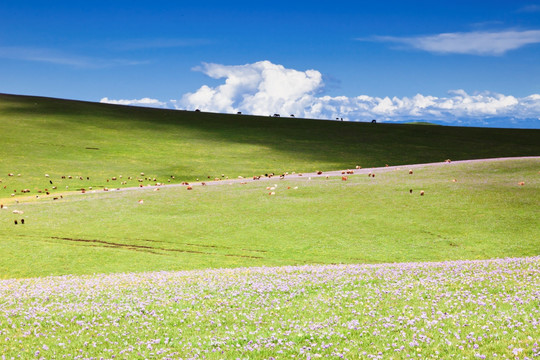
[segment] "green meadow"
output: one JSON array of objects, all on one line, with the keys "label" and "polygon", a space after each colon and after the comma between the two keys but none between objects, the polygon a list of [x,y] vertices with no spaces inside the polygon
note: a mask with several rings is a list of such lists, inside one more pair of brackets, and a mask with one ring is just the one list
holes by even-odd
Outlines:
[{"label": "green meadow", "polygon": [[[65,195],[63,199],[42,198],[10,206],[2,215],[3,230],[0,236],[0,272],[4,278],[54,275],[261,266],[349,263],[377,263],[535,256],[540,248],[538,205],[540,201],[540,159],[526,159],[482,163],[448,164],[418,169],[411,176],[406,167],[398,170],[376,172],[377,176],[353,175],[345,182],[340,177],[304,178],[229,184],[225,181],[215,186],[194,186],[190,192],[184,187],[161,187],[159,191],[150,189]],[[275,195],[270,195],[267,187],[276,185]],[[25,224],[14,225],[13,220],[25,218]],[[24,211],[22,215],[11,213],[13,209]]]},{"label": "green meadow", "polygon": [[[138,108],[44,98],[0,95],[0,181],[0,201],[6,208],[0,211],[1,278],[55,275],[282,265],[431,261],[537,255],[540,248],[538,205],[540,201],[539,159],[531,159],[424,167],[409,175],[407,168],[379,173],[375,178],[357,174],[342,182],[341,177],[288,179],[228,185],[226,179],[269,173],[323,171],[349,168],[434,162],[451,160],[540,155],[540,131],[358,123],[218,114]],[[182,187],[161,187],[159,191],[141,189],[134,191],[91,191],[152,184],[202,180],[223,178],[221,186],[195,186],[191,192]],[[276,184],[274,197],[265,188]]]}]

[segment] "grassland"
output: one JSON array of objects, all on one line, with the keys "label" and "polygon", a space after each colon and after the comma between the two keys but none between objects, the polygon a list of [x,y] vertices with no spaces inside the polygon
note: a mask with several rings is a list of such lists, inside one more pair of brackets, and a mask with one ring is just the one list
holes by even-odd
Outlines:
[{"label": "grassland", "polygon": [[[140,108],[35,97],[0,95],[0,178],[5,186],[0,186],[0,199],[7,199],[16,189],[15,198],[19,197],[21,189],[29,189],[34,196],[38,190],[56,191],[52,187],[65,191],[68,185],[71,189],[112,187],[108,179],[121,176],[138,176],[142,171],[149,178],[165,182],[173,176],[172,182],[191,181],[224,175],[230,177],[258,175],[268,173],[321,171],[348,168],[358,165],[370,167],[442,161],[448,158],[455,160],[515,156],[540,155],[540,130],[497,129],[357,123],[286,118],[277,118]],[[82,176],[85,180],[76,184],[61,181],[61,176]],[[51,185],[44,174],[49,174],[55,183]],[[14,173],[14,178],[7,179],[8,173]],[[122,186],[118,180],[113,186]]]},{"label": "grassland", "polygon": [[[43,98],[0,95],[0,158],[0,202],[9,208],[0,212],[2,231],[0,235],[0,278],[54,275],[277,265],[430,261],[538,255],[539,244],[537,206],[539,199],[538,160],[526,160],[426,168],[410,176],[405,169],[371,178],[354,175],[345,183],[339,177],[328,179],[277,180],[276,196],[268,197],[267,183],[197,188],[188,193],[184,188],[81,194],[79,189],[98,189],[175,182],[254,175],[258,174],[350,168],[358,164],[364,167],[463,159],[540,154],[540,130],[479,129],[430,126],[369,124],[216,114],[127,107]],[[417,196],[420,189],[426,191],[426,197]],[[24,217],[26,224],[13,225]]]},{"label": "grassland", "polygon": [[[295,171],[299,172],[432,162],[465,159],[540,155],[540,130],[473,129],[432,126],[364,124],[143,109],[41,98],[0,95],[0,205],[0,283],[0,353],[7,358],[134,358],[191,359],[389,358],[471,359],[536,357],[540,352],[538,293],[540,274],[539,246],[540,160],[536,158],[448,164],[415,168],[412,175],[407,168],[375,170],[376,177],[356,174],[342,182],[341,176],[314,178],[303,177],[230,184],[225,178]],[[116,188],[161,183],[205,180],[209,177],[225,179],[215,186],[166,187],[111,191]]]},{"label": "grassland", "polygon": [[530,359],[538,356],[540,349],[538,290],[540,283],[540,257],[523,259],[370,265],[342,265],[237,269],[57,277],[0,281],[0,351],[5,358],[42,359],[114,359],[318,359],[420,359]]},{"label": "grassland", "polygon": [[[229,185],[224,180],[220,186],[195,186],[191,192],[184,187],[161,187],[159,191],[144,189],[132,191],[74,194],[55,201],[50,196],[10,206],[0,216],[4,227],[0,237],[0,272],[3,277],[27,277],[51,275],[194,269],[232,267],[346,263],[373,263],[419,261],[435,261],[505,257],[536,256],[540,247],[538,205],[540,201],[540,159],[525,159],[480,163],[454,163],[417,169],[410,176],[407,168],[386,172],[376,172],[377,176],[353,175],[345,182],[340,177],[284,179]],[[269,196],[266,187],[277,185],[274,196]],[[13,225],[13,220],[25,218],[25,225]],[[13,209],[24,211],[22,215],[11,213]]]}]

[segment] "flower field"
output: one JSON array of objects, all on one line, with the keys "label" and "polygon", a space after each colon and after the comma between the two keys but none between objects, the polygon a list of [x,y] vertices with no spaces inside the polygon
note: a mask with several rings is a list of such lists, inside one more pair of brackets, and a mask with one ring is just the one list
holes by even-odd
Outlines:
[{"label": "flower field", "polygon": [[68,276],[0,281],[0,351],[3,359],[113,359],[135,358],[176,359],[270,359],[358,358],[395,359],[417,358],[440,359],[465,359],[484,358],[531,359],[540,356],[540,257],[492,260],[370,265],[342,265],[225,269],[197,271],[137,273],[85,276]]}]

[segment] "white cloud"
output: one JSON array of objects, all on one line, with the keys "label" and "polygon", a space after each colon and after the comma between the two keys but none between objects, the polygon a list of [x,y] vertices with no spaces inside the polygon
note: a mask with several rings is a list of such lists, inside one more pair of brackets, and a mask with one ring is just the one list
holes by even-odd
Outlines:
[{"label": "white cloud", "polygon": [[353,97],[339,96],[335,97],[318,95],[323,86],[321,73],[315,70],[300,71],[286,68],[266,61],[237,66],[231,66],[216,64],[204,64],[198,70],[213,78],[224,78],[224,84],[214,87],[204,85],[195,92],[185,94],[181,100],[175,103],[175,107],[180,108],[194,109],[198,108],[204,111],[234,113],[240,111],[247,114],[266,115],[277,113],[284,115],[294,114],[300,117],[327,119],[343,118],[354,121],[365,121],[374,118],[387,121],[420,120],[437,120],[451,122],[461,119],[479,119],[491,117],[538,118],[540,114],[540,95],[535,94],[522,98],[490,92],[478,93],[471,95],[462,90],[449,91],[448,96],[440,97],[418,94],[412,97],[373,97],[366,95]]},{"label": "white cloud", "polygon": [[216,64],[203,64],[202,68],[196,69],[215,79],[225,78],[225,83],[214,88],[203,86],[194,93],[185,94],[179,104],[189,108],[200,108],[208,111],[223,112],[230,112],[243,111],[253,114],[263,115],[272,114],[279,110],[285,113],[301,112],[309,105],[314,95],[323,86],[321,73],[315,70],[299,71],[274,64],[268,61],[262,61],[251,64],[231,66]]},{"label": "white cloud", "polygon": [[160,101],[156,99],[146,98],[128,100],[124,99],[116,100],[105,97],[100,100],[101,103],[105,103],[121,105],[134,106],[152,107],[161,108],[165,108],[169,107],[167,103]]},{"label": "white cloud", "polygon": [[502,55],[509,51],[517,49],[526,45],[540,43],[540,30],[531,30],[523,31],[507,30],[496,32],[483,31],[450,33],[444,33],[435,35],[412,37],[377,36],[373,40],[384,42],[389,42],[403,44],[417,49],[435,53],[449,54],[494,55]]}]

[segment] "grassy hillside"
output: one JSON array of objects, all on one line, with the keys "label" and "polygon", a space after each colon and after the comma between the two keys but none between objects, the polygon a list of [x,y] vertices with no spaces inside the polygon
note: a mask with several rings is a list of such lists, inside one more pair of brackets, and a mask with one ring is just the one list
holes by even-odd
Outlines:
[{"label": "grassy hillside", "polygon": [[[18,197],[22,189],[29,189],[34,196],[37,190],[72,189],[122,186],[119,181],[107,183],[107,179],[121,176],[126,182],[128,176],[137,177],[142,172],[148,178],[163,182],[169,180],[178,182],[220,176],[249,176],[271,172],[328,170],[353,167],[359,165],[365,167],[441,161],[450,158],[454,160],[506,156],[540,155],[540,130],[495,129],[355,123],[287,118],[276,118],[191,112],[129,107],[36,97],[0,95],[0,181],[0,199],[9,198],[13,192]],[[84,180],[68,181],[60,177],[69,176],[82,176]],[[132,186],[138,184],[135,179],[126,184]]]},{"label": "grassy hillside", "polygon": [[[9,205],[9,209],[0,212],[2,227],[0,234],[0,276],[7,278],[51,275],[195,269],[229,267],[346,263],[367,263],[480,259],[537,255],[540,248],[538,205],[540,201],[540,160],[529,159],[500,161],[491,163],[446,164],[442,166],[417,169],[410,176],[407,168],[386,172],[378,172],[375,178],[356,174],[342,182],[341,177],[260,181],[243,185],[195,186],[192,191],[179,187],[116,192],[99,192],[95,194],[74,194],[55,201],[49,198],[35,199],[31,202]],[[274,196],[269,196],[266,187],[277,185]],[[25,218],[24,226],[13,222]],[[16,209],[24,214],[11,213]]]}]

